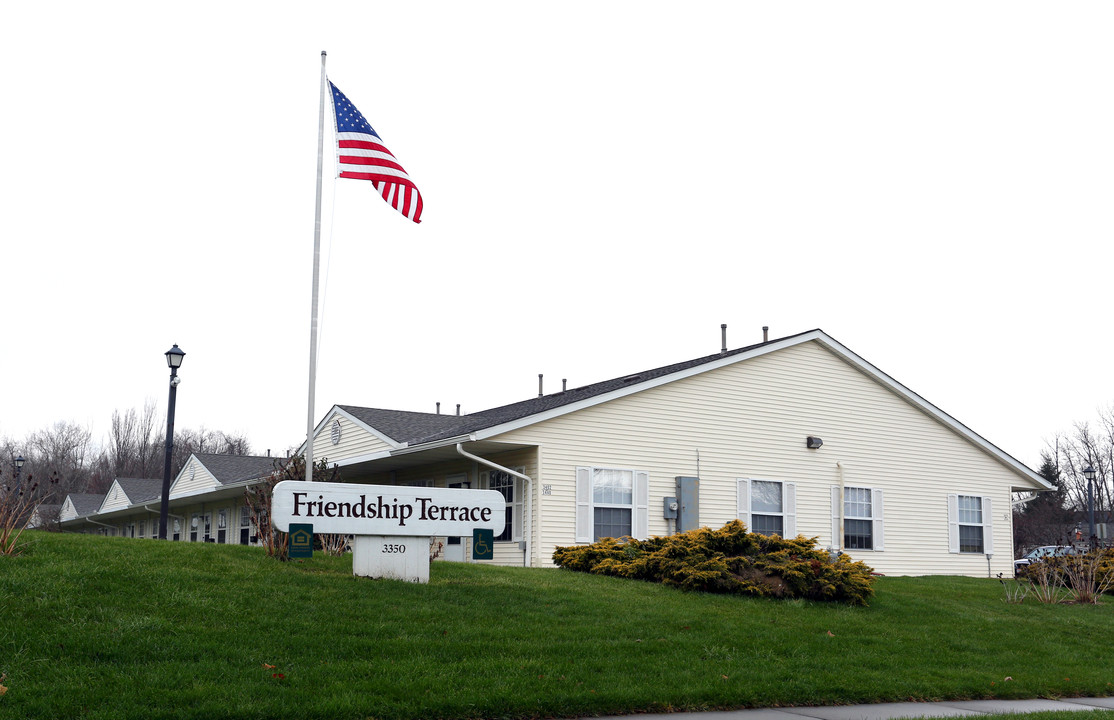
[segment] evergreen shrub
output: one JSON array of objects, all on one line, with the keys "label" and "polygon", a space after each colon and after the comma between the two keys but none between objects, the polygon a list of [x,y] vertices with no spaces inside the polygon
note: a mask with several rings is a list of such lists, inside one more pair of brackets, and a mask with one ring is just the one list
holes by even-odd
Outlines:
[{"label": "evergreen shrub", "polygon": [[654,537],[646,540],[606,538],[590,545],[556,547],[553,556],[555,564],[565,569],[656,582],[689,590],[778,598],[798,598],[842,602],[854,605],[866,605],[873,592],[872,568],[843,554],[833,559],[827,551],[816,549],[816,538],[797,537],[792,539],[749,533],[742,521],[734,520],[717,530],[703,528],[666,537]]}]

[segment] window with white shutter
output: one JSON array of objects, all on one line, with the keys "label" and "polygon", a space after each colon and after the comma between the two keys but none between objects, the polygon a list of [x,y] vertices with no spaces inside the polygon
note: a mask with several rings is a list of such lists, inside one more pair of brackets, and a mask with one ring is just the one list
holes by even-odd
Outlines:
[{"label": "window with white shutter", "polygon": [[576,529],[575,534],[577,542],[594,542],[605,537],[619,538],[626,536],[642,539],[648,538],[649,473],[645,471],[597,467],[577,467],[576,472]]},{"label": "window with white shutter", "polygon": [[795,483],[744,478],[737,481],[738,502],[738,515],[749,531],[765,535],[776,535],[787,538],[796,537]]}]

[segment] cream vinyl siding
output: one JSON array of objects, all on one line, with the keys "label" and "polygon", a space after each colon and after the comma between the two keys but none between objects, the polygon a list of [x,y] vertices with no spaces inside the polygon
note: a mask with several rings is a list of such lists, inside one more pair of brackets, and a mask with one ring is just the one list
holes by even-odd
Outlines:
[{"label": "cream vinyl siding", "polygon": [[[657,536],[668,532],[661,510],[663,497],[675,494],[675,476],[700,476],[699,524],[715,528],[738,516],[738,478],[769,478],[795,484],[796,530],[824,547],[833,545],[831,487],[841,484],[884,491],[884,550],[859,553],[878,572],[901,575],[952,574],[988,576],[986,556],[949,553],[947,495],[965,487],[965,493],[993,498],[992,547],[1011,548],[1010,487],[1032,483],[816,342],[806,342],[512,431],[494,439],[539,445],[542,464],[535,483],[550,487],[550,495],[539,495],[543,534],[534,556],[548,566],[555,546],[576,544],[576,468],[585,466],[638,468],[649,472],[649,533]],[[991,572],[1012,572],[1012,554],[1004,550],[992,557]],[[804,447],[806,435],[821,436],[825,445],[814,451]]]},{"label": "cream vinyl siding", "polygon": [[[363,426],[344,415],[333,414],[318,430],[314,440],[313,453],[315,460],[325,458],[331,462],[340,462],[351,458],[364,456],[387,451],[394,448],[390,444]],[[334,419],[339,421],[341,433],[339,442],[334,446],[331,439]]]},{"label": "cream vinyl siding", "polygon": [[59,512],[59,522],[70,520],[76,518],[78,515],[71,499],[67,496]]},{"label": "cream vinyl siding", "polygon": [[127,496],[118,483],[114,481],[101,506],[99,512],[103,513],[127,508],[131,503]]},{"label": "cream vinyl siding", "polygon": [[170,497],[173,498],[213,490],[222,486],[196,457],[191,457],[178,476],[171,488]]}]

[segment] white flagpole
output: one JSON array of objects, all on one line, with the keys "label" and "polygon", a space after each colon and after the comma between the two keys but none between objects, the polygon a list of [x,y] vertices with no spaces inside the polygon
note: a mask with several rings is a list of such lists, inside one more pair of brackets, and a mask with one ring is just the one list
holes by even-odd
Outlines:
[{"label": "white flagpole", "polygon": [[323,162],[323,146],[326,82],[326,51],[321,52],[321,77],[319,115],[319,140],[318,145],[313,264],[310,334],[310,343],[306,450],[304,454],[306,469],[306,481],[313,481],[313,448],[315,420],[315,387],[317,356],[318,310],[320,251]]}]

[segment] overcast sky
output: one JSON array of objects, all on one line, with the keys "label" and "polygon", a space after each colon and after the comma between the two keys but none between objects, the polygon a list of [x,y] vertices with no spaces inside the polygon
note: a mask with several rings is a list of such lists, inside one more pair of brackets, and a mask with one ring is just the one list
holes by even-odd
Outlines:
[{"label": "overcast sky", "polygon": [[819,328],[1009,453],[1034,467],[1047,440],[1114,402],[1108,303],[1114,185],[1114,6],[1107,2],[583,2],[129,3],[111,2],[7,3],[0,12],[2,194],[0,437],[19,438],[58,421],[77,422],[104,438],[112,413],[155,401],[165,422],[168,371],[162,354],[176,342],[185,352],[175,426],[244,433],[258,453],[297,446],[305,434],[320,54],[327,50],[328,76],[364,114],[418,185],[426,203],[417,226],[386,205],[366,182],[330,179],[335,159],[327,136],[317,421],[336,403],[419,411],[471,412],[535,396],[540,372],[549,392],[717,352],[723,322],[732,348],[757,341]]}]

